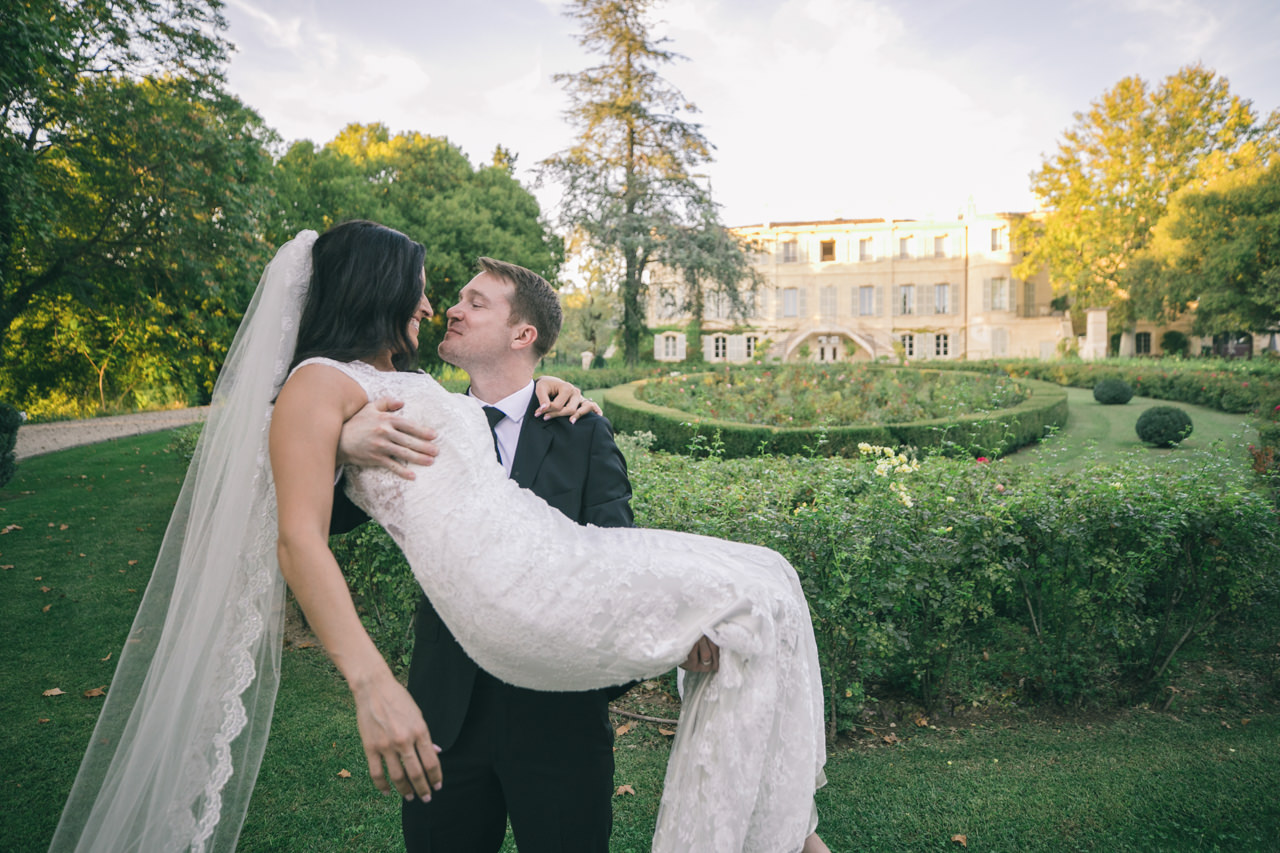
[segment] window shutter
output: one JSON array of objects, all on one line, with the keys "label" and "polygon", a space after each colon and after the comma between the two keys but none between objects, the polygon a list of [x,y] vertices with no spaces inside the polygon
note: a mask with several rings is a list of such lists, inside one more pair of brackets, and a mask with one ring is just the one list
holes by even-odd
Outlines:
[{"label": "window shutter", "polygon": [[930,285],[917,285],[917,303],[916,310],[919,315],[930,315],[934,313],[933,287]]},{"label": "window shutter", "polygon": [[703,358],[708,361],[714,360],[714,335],[704,334],[701,338],[701,342]]},{"label": "window shutter", "polygon": [[747,360],[745,335],[730,335],[728,339],[727,353],[729,361],[734,362],[739,362]]},{"label": "window shutter", "polygon": [[884,285],[875,287],[874,312],[876,316],[884,316]]},{"label": "window shutter", "polygon": [[1017,297],[1018,283],[1016,279],[1008,279],[1008,301],[1007,306],[1009,311],[1016,313],[1017,309],[1018,295]]},{"label": "window shutter", "polygon": [[992,280],[988,278],[983,281],[983,294],[982,304],[984,312],[990,312],[992,304]]},{"label": "window shutter", "polygon": [[798,287],[797,312],[799,318],[804,318],[808,317],[807,297],[809,288],[805,286]]},{"label": "window shutter", "polygon": [[687,346],[687,337],[683,334],[676,335],[676,355],[678,360],[682,361],[686,358]]}]

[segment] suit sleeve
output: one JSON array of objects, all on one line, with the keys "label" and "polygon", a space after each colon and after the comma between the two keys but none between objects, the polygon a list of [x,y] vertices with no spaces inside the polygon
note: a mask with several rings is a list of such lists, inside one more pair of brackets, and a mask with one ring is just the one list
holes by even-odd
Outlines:
[{"label": "suit sleeve", "polygon": [[343,480],[339,479],[335,484],[330,523],[330,536],[348,532],[363,524],[369,520],[369,516],[348,498],[343,487]]},{"label": "suit sleeve", "polygon": [[585,481],[581,522],[603,527],[634,527],[634,519],[630,504],[632,493],[624,457],[614,441],[611,425],[605,417],[591,418],[592,428],[589,447],[589,465]]}]

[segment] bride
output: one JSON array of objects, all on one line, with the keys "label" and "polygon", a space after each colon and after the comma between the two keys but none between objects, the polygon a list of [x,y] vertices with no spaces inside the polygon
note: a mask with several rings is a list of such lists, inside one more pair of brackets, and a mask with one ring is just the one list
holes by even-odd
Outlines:
[{"label": "bride", "polygon": [[123,709],[105,711],[53,843],[54,849],[233,849],[262,752],[278,677],[282,573],[325,647],[352,688],[373,778],[405,795],[425,797],[447,781],[417,707],[396,680],[361,626],[327,541],[334,466],[341,425],[372,398],[394,395],[405,402],[403,414],[441,434],[436,461],[410,481],[378,467],[348,471],[348,496],[383,526],[403,550],[419,583],[467,654],[494,676],[519,686],[552,690],[591,689],[659,675],[677,665],[703,634],[720,646],[720,672],[686,677],[680,727],[673,743],[653,845],[654,850],[773,851],[822,850],[812,795],[824,781],[825,746],[817,653],[806,604],[794,571],[781,556],[767,549],[682,533],[578,526],[508,479],[495,459],[488,425],[477,403],[405,368],[413,358],[418,324],[431,310],[423,292],[422,247],[395,231],[366,223],[344,223],[319,238],[307,231],[282,248],[266,272],[218,383],[227,403],[217,423],[211,418],[196,459],[198,485],[189,477],[175,514],[180,568],[157,588],[151,622],[136,622],[129,641],[142,666],[123,660],[111,694],[124,693]]}]

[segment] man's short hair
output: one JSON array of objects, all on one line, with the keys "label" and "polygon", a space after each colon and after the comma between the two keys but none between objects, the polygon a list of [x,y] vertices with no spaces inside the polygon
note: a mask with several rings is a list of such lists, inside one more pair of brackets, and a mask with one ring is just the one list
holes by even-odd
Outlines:
[{"label": "man's short hair", "polygon": [[486,257],[480,257],[478,262],[483,272],[493,275],[511,284],[514,289],[511,300],[510,324],[528,323],[534,326],[538,333],[533,347],[539,358],[544,357],[551,349],[558,337],[562,322],[562,311],[556,292],[544,278],[524,267]]}]

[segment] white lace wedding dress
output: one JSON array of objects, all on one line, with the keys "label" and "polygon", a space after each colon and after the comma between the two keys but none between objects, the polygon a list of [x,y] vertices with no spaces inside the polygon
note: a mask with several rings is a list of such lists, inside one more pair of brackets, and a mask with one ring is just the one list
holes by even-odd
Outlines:
[{"label": "white lace wedding dress", "polygon": [[672,746],[653,846],[654,851],[762,851],[798,851],[817,822],[813,793],[824,781],[825,742],[819,666],[809,613],[795,572],[782,556],[765,548],[670,531],[579,526],[507,477],[495,458],[487,421],[475,399],[448,392],[424,374],[382,372],[366,364],[309,359],[339,369],[359,383],[371,399],[389,394],[405,401],[404,413],[439,431],[440,455],[411,482],[378,467],[348,471],[348,495],[393,536],[443,620],[468,654],[492,675],[523,688],[581,691],[656,676],[678,665],[703,633],[721,646],[720,669],[714,675],[687,675],[679,727]]}]

